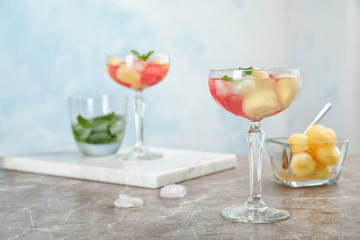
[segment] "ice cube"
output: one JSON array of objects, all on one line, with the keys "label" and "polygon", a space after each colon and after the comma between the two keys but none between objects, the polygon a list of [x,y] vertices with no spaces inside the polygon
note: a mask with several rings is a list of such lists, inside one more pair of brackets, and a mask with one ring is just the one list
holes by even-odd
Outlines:
[{"label": "ice cube", "polygon": [[223,83],[224,82],[220,80],[216,80],[215,82],[216,90],[216,94],[219,95],[225,95],[227,94],[226,91],[225,87]]},{"label": "ice cube", "polygon": [[134,62],[132,67],[136,70],[139,71],[143,71],[145,68],[146,62],[142,61],[136,61]]},{"label": "ice cube", "polygon": [[98,132],[107,131],[107,122],[103,122],[105,123],[101,123],[95,126],[92,130],[94,132]]},{"label": "ice cube", "polygon": [[123,120],[119,120],[121,121],[118,121],[112,124],[109,129],[111,134],[114,134],[122,132],[125,128],[125,121]]},{"label": "ice cube", "polygon": [[240,70],[236,70],[238,71],[233,71],[233,75],[232,76],[233,80],[241,80],[243,77],[243,72]]},{"label": "ice cube", "polygon": [[143,199],[136,197],[131,197],[127,195],[123,194],[120,194],[118,200],[117,198],[114,202],[114,205],[119,208],[126,208],[140,206],[144,204],[144,203]]},{"label": "ice cube", "polygon": [[101,132],[95,132],[91,133],[91,134],[88,138],[89,143],[100,144],[105,142],[110,141],[111,137],[108,131],[103,131]]},{"label": "ice cube", "polygon": [[253,79],[251,78],[243,78],[245,79],[236,84],[234,91],[236,94],[240,94],[244,95],[256,89],[256,85]]},{"label": "ice cube", "polygon": [[87,129],[82,127],[79,125],[74,125],[73,128],[74,134],[77,135],[80,139],[84,139],[88,137],[91,133],[91,129]]},{"label": "ice cube", "polygon": [[160,196],[163,198],[180,198],[184,197],[187,193],[186,187],[182,185],[175,184],[171,184],[163,187],[160,192]]},{"label": "ice cube", "polygon": [[220,80],[215,80],[215,84],[216,92],[217,95],[224,96],[228,94],[230,93],[228,92],[232,92],[231,90],[233,86],[233,83],[231,82]]}]

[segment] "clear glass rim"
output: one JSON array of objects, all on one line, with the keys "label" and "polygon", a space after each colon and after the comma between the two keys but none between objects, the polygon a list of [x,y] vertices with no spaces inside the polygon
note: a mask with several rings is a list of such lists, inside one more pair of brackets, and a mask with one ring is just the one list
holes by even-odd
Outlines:
[{"label": "clear glass rim", "polygon": [[123,95],[110,95],[105,94],[101,95],[84,95],[70,96],[69,99],[70,101],[75,100],[82,100],[95,99],[99,100],[110,99],[118,99],[127,100],[128,98],[127,96]]},{"label": "clear glass rim", "polygon": [[266,140],[267,142],[271,142],[279,144],[286,146],[297,145],[314,144],[325,144],[341,142],[342,143],[349,143],[350,141],[349,139],[343,138],[337,138],[337,140],[335,141],[321,141],[315,142],[297,143],[290,143],[292,144],[287,143],[287,139],[289,138],[283,137],[278,137],[274,138],[267,138]]},{"label": "clear glass rim", "polygon": [[209,70],[212,71],[282,71],[280,70],[287,71],[300,71],[300,68],[294,68],[290,67],[288,68],[284,67],[280,67],[278,68],[267,68],[251,69],[247,69],[229,68],[213,68]]},{"label": "clear glass rim", "polygon": [[[132,53],[123,53],[121,54],[111,54],[107,55],[107,59],[115,57],[133,56],[137,58],[137,56]],[[154,53],[149,57],[151,58],[155,56],[161,56],[169,58],[169,55],[164,53]]]}]

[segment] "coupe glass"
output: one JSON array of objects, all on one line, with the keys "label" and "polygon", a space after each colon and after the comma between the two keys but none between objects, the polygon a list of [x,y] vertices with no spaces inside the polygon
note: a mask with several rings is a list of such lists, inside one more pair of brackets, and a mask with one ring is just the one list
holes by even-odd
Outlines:
[{"label": "coupe glass", "polygon": [[150,152],[147,147],[144,146],[144,129],[143,125],[145,105],[144,103],[143,90],[160,82],[167,75],[169,68],[169,56],[165,54],[152,54],[146,59],[137,56],[133,54],[120,54],[118,55],[111,55],[107,57],[107,71],[112,79],[121,85],[133,89],[135,92],[135,96],[133,102],[135,113],[136,143],[131,152],[120,156],[124,159],[137,160],[147,160],[161,158],[163,155],[159,153]]},{"label": "coupe glass", "polygon": [[209,81],[210,92],[217,103],[223,108],[237,116],[243,117],[250,120],[250,128],[247,133],[247,139],[249,150],[250,182],[250,195],[244,205],[233,206],[226,208],[222,211],[222,216],[226,219],[241,222],[266,223],[280,221],[287,219],[291,216],[288,211],[267,206],[261,195],[261,174],[262,152],[265,135],[260,125],[261,120],[281,112],[290,106],[294,101],[298,95],[301,88],[301,83],[300,70],[295,68],[287,69],[268,69],[222,69],[210,70]]}]

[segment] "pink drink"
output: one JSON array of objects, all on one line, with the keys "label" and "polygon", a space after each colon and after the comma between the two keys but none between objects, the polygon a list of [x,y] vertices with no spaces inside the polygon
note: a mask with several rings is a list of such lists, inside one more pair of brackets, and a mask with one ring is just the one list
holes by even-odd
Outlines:
[{"label": "pink drink", "polygon": [[228,111],[235,115],[243,117],[253,121],[259,121],[264,118],[274,115],[288,108],[296,98],[301,88],[301,78],[296,78],[288,74],[278,75],[270,74],[259,77],[247,75],[235,80],[228,81],[217,78],[209,78],[209,86],[211,94],[218,104]]},{"label": "pink drink", "polygon": [[137,91],[140,91],[144,89],[154,85],[160,82],[166,75],[169,69],[169,64],[163,63],[155,60],[149,59],[147,61],[137,60],[137,59],[130,63],[130,64],[123,61],[119,61],[114,63],[107,64],[107,69],[110,76],[113,80],[122,85],[126,87],[131,88]]},{"label": "pink drink", "polygon": [[169,56],[166,54],[155,54],[153,50],[145,54],[141,54],[134,50],[133,49],[131,54],[125,54],[109,55],[107,58],[107,70],[110,77],[116,82],[128,88],[135,90],[135,94],[133,103],[135,116],[136,143],[131,152],[121,155],[121,158],[125,160],[148,160],[161,158],[164,154],[149,151],[147,147],[144,144],[144,132],[143,127],[145,104],[143,95],[143,90],[158,83],[163,80],[169,71],[170,63]]},{"label": "pink drink", "polygon": [[228,111],[238,116],[246,118],[250,120],[250,127],[246,134],[249,149],[250,187],[250,193],[248,198],[244,205],[233,205],[222,210],[221,215],[226,219],[238,222],[267,223],[286,220],[290,217],[290,213],[285,210],[266,206],[266,202],[261,198],[261,169],[263,142],[265,138],[265,134],[261,127],[261,119],[274,115],[282,111],[291,105],[296,98],[300,90],[301,86],[300,69],[283,68],[283,69],[276,68],[258,69],[260,68],[248,67],[250,68],[228,69],[220,69],[210,70],[209,81],[209,86],[211,94],[218,104]]}]

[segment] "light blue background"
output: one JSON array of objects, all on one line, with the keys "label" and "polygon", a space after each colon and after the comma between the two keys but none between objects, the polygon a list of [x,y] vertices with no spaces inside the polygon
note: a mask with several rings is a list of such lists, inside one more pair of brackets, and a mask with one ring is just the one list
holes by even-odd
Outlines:
[{"label": "light blue background", "polygon": [[[170,72],[163,82],[145,91],[145,99],[147,106],[145,120],[145,144],[151,146],[181,148],[221,152],[247,153],[245,134],[249,124],[247,120],[238,118],[220,108],[213,100],[209,92],[207,82],[210,68],[249,66],[274,67],[300,67],[303,75],[303,89],[297,101],[286,111],[263,121],[263,127],[268,137],[286,136],[294,132],[302,132],[325,103],[332,102],[334,106],[322,123],[336,131],[339,137],[346,137],[352,140],[350,151],[359,153],[360,133],[357,121],[360,113],[358,105],[359,77],[360,1],[313,0],[295,1],[238,0],[184,1],[136,0],[132,1],[98,0],[66,0],[58,1],[36,0],[0,0],[0,155],[40,151],[74,145],[69,121],[67,100],[69,96],[85,94],[118,94],[133,97],[133,92],[115,83],[108,77],[105,66],[107,54],[125,53],[135,49],[141,52],[153,51],[168,53],[171,58]],[[129,102],[128,127],[125,139],[125,145],[132,145],[135,140],[132,106]]]}]

